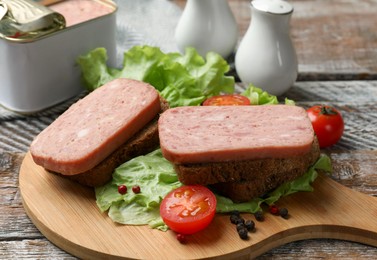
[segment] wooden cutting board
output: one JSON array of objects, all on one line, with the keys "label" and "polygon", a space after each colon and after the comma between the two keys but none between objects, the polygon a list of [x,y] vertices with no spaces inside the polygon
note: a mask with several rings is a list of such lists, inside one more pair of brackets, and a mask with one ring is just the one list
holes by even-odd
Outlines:
[{"label": "wooden cutting board", "polygon": [[[332,238],[360,242],[377,247],[377,199],[342,186],[328,177],[322,175],[314,182],[314,192],[301,192],[285,197],[279,201],[278,205],[289,209],[290,215],[288,219],[266,213],[264,222],[256,222],[256,231],[250,234],[250,239],[246,241],[239,238],[234,226],[229,222],[229,215],[217,215],[209,227],[203,231],[188,237],[186,244],[180,244],[172,231],[164,232],[152,229],[147,226],[131,226],[115,224],[107,215],[100,212],[96,205],[93,189],[87,188],[47,172],[33,162],[28,152],[20,168],[19,185],[24,207],[28,215],[39,230],[53,243],[62,249],[78,257],[87,259],[130,258],[148,259],[217,258],[223,259],[248,257],[255,257],[273,248],[292,241],[315,238]],[[242,214],[247,219],[255,219],[251,214]]]}]

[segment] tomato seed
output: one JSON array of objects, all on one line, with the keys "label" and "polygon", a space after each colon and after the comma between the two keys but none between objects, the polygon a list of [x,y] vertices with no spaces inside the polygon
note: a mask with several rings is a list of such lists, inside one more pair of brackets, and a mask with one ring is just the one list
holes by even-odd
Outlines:
[{"label": "tomato seed", "polygon": [[124,194],[128,193],[127,192],[127,187],[124,185],[119,185],[118,188],[118,192],[123,195]]},{"label": "tomato seed", "polygon": [[132,190],[135,194],[140,193],[141,189],[140,190],[140,186],[136,185],[132,187]]}]

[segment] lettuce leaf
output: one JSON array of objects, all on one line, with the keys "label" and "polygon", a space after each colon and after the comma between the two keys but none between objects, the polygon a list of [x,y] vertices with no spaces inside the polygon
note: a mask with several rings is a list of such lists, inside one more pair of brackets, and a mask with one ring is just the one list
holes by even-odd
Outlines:
[{"label": "lettuce leaf", "polygon": [[[152,227],[163,230],[167,229],[159,214],[159,205],[163,198],[172,190],[181,186],[172,164],[163,157],[160,149],[143,156],[137,157],[123,164],[117,168],[113,174],[113,179],[105,185],[95,189],[96,201],[97,205],[102,212],[108,211],[109,217],[115,222],[133,225],[143,225],[148,224]],[[129,189],[135,185],[140,186],[141,192],[136,194],[129,190],[126,194],[122,195],[117,191],[117,187],[122,184],[127,186]]]},{"label": "lettuce leaf", "polygon": [[106,63],[108,58],[106,49],[102,48],[98,48],[91,51],[87,54],[79,57],[77,60],[82,72],[82,79],[87,89],[91,91],[116,78],[124,77],[144,81],[154,86],[169,103],[171,107],[182,106],[191,106],[200,105],[207,97],[224,93],[234,93],[234,77],[224,75],[229,71],[230,66],[221,56],[213,52],[208,53],[205,59],[199,55],[194,48],[187,48],[185,54],[175,53],[163,53],[158,47],[144,46],[136,46],[124,53],[123,67],[119,69],[108,67]]},{"label": "lettuce leaf", "polygon": [[[167,231],[167,227],[163,222],[159,214],[159,205],[163,198],[171,191],[181,186],[172,164],[163,157],[160,148],[153,152],[144,156],[137,157],[119,166],[114,172],[112,181],[105,185],[95,189],[96,199],[97,204],[102,212],[108,211],[109,217],[115,222],[132,225],[143,225],[147,224],[153,228]],[[216,212],[220,213],[224,213],[236,210],[243,212],[254,213],[261,210],[261,203],[272,204],[284,196],[301,191],[312,191],[311,183],[315,180],[318,175],[318,170],[331,172],[331,162],[328,156],[322,154],[317,162],[301,177],[293,181],[284,184],[262,198],[257,198],[248,202],[240,203],[235,203],[227,197],[216,194],[217,202]],[[137,194],[130,192],[122,195],[117,192],[117,186],[122,184],[131,187],[135,185],[139,185],[142,192]]]},{"label": "lettuce leaf", "polygon": [[[250,84],[247,89],[243,92],[242,91],[241,95],[248,97],[251,103],[251,105],[256,105],[279,104],[278,98],[276,96],[272,95],[271,95],[267,92],[262,90],[262,89]],[[287,98],[285,98],[285,104],[288,105],[295,105],[294,101]]]}]

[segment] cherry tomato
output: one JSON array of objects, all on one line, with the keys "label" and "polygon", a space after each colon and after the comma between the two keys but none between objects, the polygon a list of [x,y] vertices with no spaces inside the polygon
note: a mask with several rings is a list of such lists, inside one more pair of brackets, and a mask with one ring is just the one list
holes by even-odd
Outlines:
[{"label": "cherry tomato", "polygon": [[211,222],[215,215],[216,205],[216,197],[208,188],[198,185],[191,185],[187,186],[183,186],[176,189],[169,193],[162,201],[160,207],[160,215],[167,226],[174,231],[181,234],[193,234],[207,227]]},{"label": "cherry tomato", "polygon": [[242,95],[238,94],[229,94],[225,95],[221,95],[215,96],[210,97],[203,102],[203,106],[226,106],[245,105],[249,105],[251,104],[250,100],[246,97]]},{"label": "cherry tomato", "polygon": [[333,107],[324,105],[317,106],[313,106],[307,110],[308,115],[312,123],[313,127],[318,139],[320,147],[322,148],[330,146],[338,142],[342,135],[344,130],[344,122],[342,117],[339,111]]}]

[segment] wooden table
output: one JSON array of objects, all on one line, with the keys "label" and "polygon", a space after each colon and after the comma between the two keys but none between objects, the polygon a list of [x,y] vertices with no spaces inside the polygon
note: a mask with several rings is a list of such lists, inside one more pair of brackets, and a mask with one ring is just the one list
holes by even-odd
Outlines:
[{"label": "wooden table", "polygon": [[[307,0],[289,1],[294,5],[295,11],[292,20],[292,36],[297,50],[299,61],[299,78],[292,89],[285,95],[305,107],[317,104],[329,104],[335,106],[342,112],[346,124],[344,136],[338,144],[322,151],[331,156],[334,167],[333,179],[346,186],[372,196],[377,196],[377,49],[377,20],[375,3],[367,0],[358,1],[354,0],[348,1],[335,0],[331,1]],[[76,259],[74,257],[54,246],[37,230],[25,213],[22,205],[18,187],[18,174],[19,168],[32,136],[36,135],[42,128],[51,122],[51,117],[40,116],[17,120],[0,121],[0,194],[0,259],[18,258],[59,259]],[[370,259],[377,258],[377,248],[352,242],[326,239],[312,239],[286,244],[263,254],[258,258],[339,258]],[[240,26],[241,37],[247,28],[250,20],[249,0],[228,0]],[[182,9],[186,1],[174,0]]]}]

